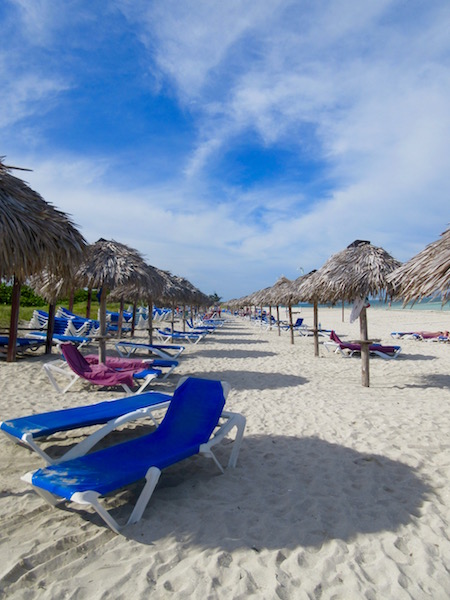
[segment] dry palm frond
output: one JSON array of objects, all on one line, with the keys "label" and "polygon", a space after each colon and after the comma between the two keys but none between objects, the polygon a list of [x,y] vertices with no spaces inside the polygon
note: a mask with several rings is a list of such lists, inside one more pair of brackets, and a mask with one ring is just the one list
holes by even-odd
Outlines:
[{"label": "dry palm frond", "polygon": [[450,299],[450,228],[443,233],[439,239],[433,242],[415,256],[392,273],[389,279],[396,287],[396,297],[403,298],[405,304],[411,301],[415,302],[423,298],[432,298],[441,297],[443,305]]}]

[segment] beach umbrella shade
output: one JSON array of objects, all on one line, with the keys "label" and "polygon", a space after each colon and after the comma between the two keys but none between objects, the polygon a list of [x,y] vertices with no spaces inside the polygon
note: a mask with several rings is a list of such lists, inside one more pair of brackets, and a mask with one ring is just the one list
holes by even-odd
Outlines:
[{"label": "beach umbrella shade", "polygon": [[443,305],[450,300],[450,228],[440,235],[439,239],[431,243],[424,249],[397,269],[389,276],[389,280],[395,287],[395,296],[403,299],[404,303],[420,301],[425,298],[432,299],[440,297]]},{"label": "beach umbrella shade", "polygon": [[74,273],[79,262],[73,264],[72,269],[63,277],[57,274],[48,272],[46,269],[37,274],[31,276],[28,280],[28,285],[33,289],[35,293],[43,298],[49,303],[46,346],[46,353],[51,353],[53,330],[54,332],[54,322],[56,306],[56,302],[61,298],[69,296],[73,290],[73,283]]},{"label": "beach umbrella shade", "polygon": [[0,157],[0,277],[14,280],[7,361],[15,360],[15,348],[17,335],[20,292],[21,284],[33,274],[46,270],[62,277],[70,275],[74,264],[79,263],[86,246],[86,242],[69,217],[46,201],[23,181],[9,173],[13,167],[7,167]]},{"label": "beach umbrella shade", "polygon": [[388,276],[402,264],[383,249],[363,240],[356,240],[345,249],[335,254],[315,273],[310,278],[300,290],[303,300],[310,302],[327,303],[335,304],[340,301],[353,302],[360,307],[359,317],[361,338],[362,382],[365,387],[369,387],[369,344],[367,326],[367,315],[364,300],[370,296],[383,295],[391,298],[395,290],[393,284],[388,280]]},{"label": "beach umbrella shade", "polygon": [[76,272],[74,284],[78,287],[86,287],[100,290],[100,311],[99,361],[104,363],[106,355],[106,304],[107,296],[111,290],[128,285],[144,285],[148,277],[147,265],[138,251],[126,245],[113,240],[106,240],[102,238],[88,246],[86,256]]},{"label": "beach umbrella shade", "polygon": [[267,300],[274,306],[284,305],[288,307],[291,344],[294,344],[294,334],[292,314],[292,305],[298,302],[299,298],[297,290],[293,283],[293,281],[283,276],[271,287],[272,288],[268,291]]},{"label": "beach umbrella shade", "polygon": [[313,270],[307,274],[301,276],[294,281],[293,284],[297,291],[299,301],[309,302],[313,304],[313,325],[314,347],[314,353],[316,357],[319,357],[319,341],[318,312],[318,303],[317,299],[314,295],[308,295],[308,288],[314,289],[314,280],[317,270]]},{"label": "beach umbrella shade", "polygon": [[[148,325],[149,337],[150,345],[153,341],[152,333],[153,323],[152,319],[153,313],[153,305],[154,299],[160,296],[166,284],[166,277],[163,271],[148,264],[146,265],[147,277],[145,280],[139,279],[131,282],[125,285],[116,287],[111,293],[111,298],[119,300],[122,308],[124,300],[132,300],[134,308],[140,300],[147,303],[149,312]],[[132,333],[134,333],[135,307],[133,310]]]}]

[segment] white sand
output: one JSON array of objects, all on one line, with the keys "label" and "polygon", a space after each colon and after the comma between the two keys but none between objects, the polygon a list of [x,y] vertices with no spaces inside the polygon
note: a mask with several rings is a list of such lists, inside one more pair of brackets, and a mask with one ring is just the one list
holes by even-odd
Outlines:
[{"label": "white sand", "polygon": [[[120,537],[111,532],[95,514],[72,504],[62,510],[49,507],[20,480],[20,475],[43,464],[40,457],[0,436],[0,597],[15,599],[55,598],[87,599],[216,598],[384,600],[423,599],[443,600],[450,597],[449,493],[449,458],[450,344],[402,341],[403,353],[395,360],[372,359],[370,363],[371,388],[362,388],[359,358],[345,359],[322,349],[319,360],[313,356],[313,338],[297,338],[291,347],[288,333],[266,332],[238,319],[198,345],[189,345],[177,370],[165,384],[155,384],[154,389],[172,391],[179,375],[190,374],[228,380],[233,387],[226,406],[247,416],[247,428],[237,468],[220,475],[211,461],[199,456],[165,471],[140,523],[126,528]],[[43,356],[0,365],[0,419],[93,402],[122,394],[96,390],[77,383],[67,395],[58,396],[42,371]],[[390,331],[450,329],[450,312],[368,310],[369,335],[391,344]],[[359,339],[359,324],[341,323],[341,309],[319,311],[322,327],[334,328],[348,339]],[[123,504],[115,514],[124,520],[130,508],[126,495],[108,501]],[[57,436],[48,446],[67,444],[77,438],[75,434]],[[225,459],[230,446],[224,445],[217,454]],[[302,310],[307,323],[312,324],[311,310]]]}]

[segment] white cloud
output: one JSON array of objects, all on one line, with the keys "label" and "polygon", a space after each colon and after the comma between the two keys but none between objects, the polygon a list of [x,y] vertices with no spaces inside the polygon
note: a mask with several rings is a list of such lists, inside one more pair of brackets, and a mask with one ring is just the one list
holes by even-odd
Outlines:
[{"label": "white cloud", "polygon": [[[120,160],[115,154],[96,157],[63,156],[54,152],[45,163],[36,155],[8,157],[8,161],[36,169],[27,179],[44,197],[72,215],[90,242],[101,236],[117,239],[142,251],[153,264],[196,279],[196,285],[213,283],[219,295],[241,295],[273,283],[280,274],[297,277],[299,265],[306,270],[320,266],[329,256],[357,238],[369,239],[403,261],[438,236],[448,223],[448,191],[450,184],[450,70],[448,65],[450,9],[447,2],[428,3],[357,2],[353,0],[305,2],[278,0],[257,2],[200,0],[193,3],[171,0],[160,2],[117,0],[113,4],[125,14],[148,49],[149,71],[159,70],[159,81],[169,82],[184,111],[189,111],[198,133],[192,151],[171,178],[146,187],[136,184],[125,193],[117,188],[109,176]],[[246,190],[210,181],[210,164],[249,132],[268,148],[275,145],[308,150],[326,164],[326,175],[334,184],[325,197],[308,198],[307,192],[286,181]],[[0,66],[4,96],[0,127],[6,127],[44,108],[70,85],[63,78],[50,75],[43,66],[38,75],[25,71],[12,74],[4,55]],[[24,24],[45,45],[59,26],[52,2],[15,0],[22,7]],[[221,268],[216,280],[213,264]],[[87,5],[80,1],[75,4],[86,11]],[[67,27],[67,9],[61,22]]]}]

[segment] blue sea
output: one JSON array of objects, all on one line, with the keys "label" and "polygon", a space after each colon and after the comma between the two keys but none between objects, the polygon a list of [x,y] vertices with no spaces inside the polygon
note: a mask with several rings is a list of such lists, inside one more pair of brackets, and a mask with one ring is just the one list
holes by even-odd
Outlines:
[{"label": "blue sea", "polygon": [[[403,303],[400,301],[394,301],[390,303],[386,303],[384,300],[370,299],[369,301],[371,308],[378,308],[392,310],[415,310],[413,311],[421,310],[436,311],[448,313],[450,312],[450,302],[447,302],[443,307],[440,301],[426,301],[418,302],[413,305],[409,304],[403,308]],[[304,303],[300,303],[294,306],[298,308],[305,307],[312,307],[312,304]],[[345,303],[345,308],[351,308],[352,304]],[[342,303],[334,305],[337,308],[342,308]],[[321,306],[331,306],[329,305],[318,305]]]}]

